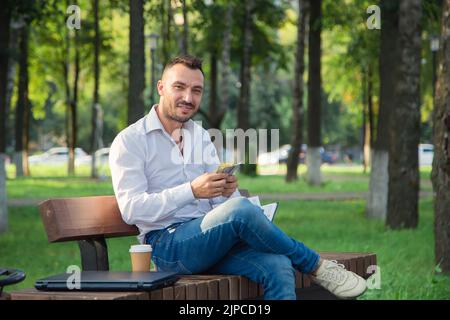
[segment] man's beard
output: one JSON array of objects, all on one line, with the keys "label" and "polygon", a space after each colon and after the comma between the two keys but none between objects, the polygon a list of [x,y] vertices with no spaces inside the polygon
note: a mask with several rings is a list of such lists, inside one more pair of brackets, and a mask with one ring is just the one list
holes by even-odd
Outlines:
[{"label": "man's beard", "polygon": [[[162,108],[165,116],[170,119],[181,123],[184,123],[190,120],[196,113],[196,111],[190,116],[181,117],[176,114],[176,109],[180,103],[180,102],[172,108]],[[184,103],[184,104],[189,105],[195,110],[195,107],[191,104]]]}]

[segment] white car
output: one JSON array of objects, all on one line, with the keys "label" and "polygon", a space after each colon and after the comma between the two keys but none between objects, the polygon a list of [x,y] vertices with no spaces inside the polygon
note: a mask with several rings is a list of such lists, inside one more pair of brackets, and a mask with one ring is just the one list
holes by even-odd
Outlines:
[{"label": "white car", "polygon": [[110,148],[100,148],[102,149],[98,149],[95,153],[97,164],[108,164],[109,162],[109,156]]},{"label": "white car", "polygon": [[[50,149],[42,154],[30,156],[28,160],[30,164],[45,164],[52,165],[63,164],[67,163],[69,151],[67,147],[56,147]],[[75,164],[77,165],[87,163],[90,161],[90,157],[85,151],[80,148],[75,148]]]},{"label": "white car", "polygon": [[290,144],[287,144],[282,146],[278,149],[271,152],[258,154],[257,163],[258,165],[262,165],[277,164],[279,163],[284,161],[283,160],[287,159],[289,152],[290,148]]},{"label": "white car", "polygon": [[419,166],[431,166],[433,161],[434,150],[434,146],[431,144],[419,144],[418,150],[419,162]]}]

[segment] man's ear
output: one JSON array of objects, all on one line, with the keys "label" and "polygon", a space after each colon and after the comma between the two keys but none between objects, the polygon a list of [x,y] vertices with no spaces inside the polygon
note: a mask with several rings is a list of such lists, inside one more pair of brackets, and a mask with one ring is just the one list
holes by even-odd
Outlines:
[{"label": "man's ear", "polygon": [[161,96],[163,96],[163,84],[162,80],[158,80],[157,85],[158,94]]}]

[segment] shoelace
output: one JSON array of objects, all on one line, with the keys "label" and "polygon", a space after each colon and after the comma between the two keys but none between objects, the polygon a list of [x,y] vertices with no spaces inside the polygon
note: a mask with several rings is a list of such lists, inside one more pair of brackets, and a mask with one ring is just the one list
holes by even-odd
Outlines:
[{"label": "shoelace", "polygon": [[346,270],[344,265],[343,264],[339,264],[336,260],[332,260],[330,261],[334,264],[330,264],[325,268],[329,270],[329,271],[324,273],[322,276],[323,279],[340,284],[344,281],[346,277],[346,273],[345,272]]}]

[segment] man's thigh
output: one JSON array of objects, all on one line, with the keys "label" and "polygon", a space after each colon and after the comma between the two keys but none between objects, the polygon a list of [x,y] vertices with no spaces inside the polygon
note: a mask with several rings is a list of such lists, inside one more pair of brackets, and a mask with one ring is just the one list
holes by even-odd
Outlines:
[{"label": "man's thigh", "polygon": [[232,205],[225,205],[217,207],[202,217],[187,222],[180,225],[174,230],[169,229],[165,231],[156,242],[153,254],[156,264],[162,269],[170,269],[170,265],[182,265],[185,272],[196,273],[204,271],[212,266],[225,256],[236,243],[240,241],[239,237],[234,230],[232,219],[226,219],[227,215],[239,206],[240,201],[230,201]]}]

